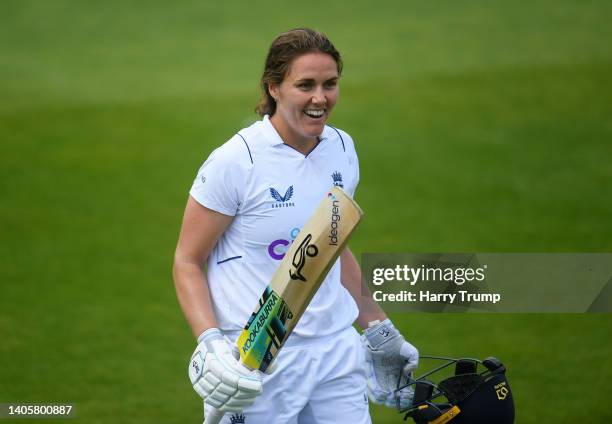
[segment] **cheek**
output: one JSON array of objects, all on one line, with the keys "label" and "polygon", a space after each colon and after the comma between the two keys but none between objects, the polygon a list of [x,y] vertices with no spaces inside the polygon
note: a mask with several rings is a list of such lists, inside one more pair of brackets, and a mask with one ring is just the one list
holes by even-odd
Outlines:
[{"label": "cheek", "polygon": [[335,105],[338,99],[339,95],[339,91],[337,90],[336,90],[332,92],[327,96],[328,105],[329,103],[330,107],[333,107]]},{"label": "cheek", "polygon": [[288,111],[292,111],[304,109],[303,108],[304,103],[305,105],[305,101],[299,93],[290,92],[292,93],[287,94],[283,97],[281,101],[284,109]]}]

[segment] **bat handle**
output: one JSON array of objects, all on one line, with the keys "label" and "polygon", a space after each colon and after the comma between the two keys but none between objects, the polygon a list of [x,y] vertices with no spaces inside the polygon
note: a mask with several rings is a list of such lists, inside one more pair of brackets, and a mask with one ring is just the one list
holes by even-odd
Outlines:
[{"label": "bat handle", "polygon": [[203,424],[219,424],[223,417],[224,417],[225,413],[215,408],[211,408],[213,409],[210,409],[208,414],[206,414],[205,419]]}]

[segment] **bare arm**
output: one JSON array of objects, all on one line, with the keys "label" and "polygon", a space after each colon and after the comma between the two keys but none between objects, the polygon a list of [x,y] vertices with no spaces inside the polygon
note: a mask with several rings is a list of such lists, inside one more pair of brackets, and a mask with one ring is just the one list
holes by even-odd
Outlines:
[{"label": "bare arm", "polygon": [[202,267],[220,237],[232,221],[233,217],[222,214],[202,206],[190,196],[188,200],[184,215],[180,234],[174,258],[173,269],[173,275],[177,296],[182,310],[196,338],[204,331],[218,325],[213,309],[207,280]]},{"label": "bare arm", "polygon": [[341,282],[353,297],[359,309],[359,314],[357,320],[358,325],[363,329],[368,328],[368,323],[377,320],[382,321],[386,319],[386,315],[377,303],[373,300],[369,289],[362,278],[361,270],[357,261],[348,247],[342,253],[340,257],[341,263]]}]

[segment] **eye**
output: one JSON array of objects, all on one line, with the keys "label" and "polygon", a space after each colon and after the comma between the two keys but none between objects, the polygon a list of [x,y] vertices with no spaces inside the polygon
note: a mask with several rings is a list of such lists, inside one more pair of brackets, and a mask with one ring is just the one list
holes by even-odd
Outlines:
[{"label": "eye", "polygon": [[337,86],[338,82],[337,80],[329,80],[331,81],[326,81],[324,85],[325,85],[326,88],[331,89]]},{"label": "eye", "polygon": [[297,86],[300,90],[306,91],[311,89],[313,87],[313,83],[307,81],[303,81],[298,83]]}]

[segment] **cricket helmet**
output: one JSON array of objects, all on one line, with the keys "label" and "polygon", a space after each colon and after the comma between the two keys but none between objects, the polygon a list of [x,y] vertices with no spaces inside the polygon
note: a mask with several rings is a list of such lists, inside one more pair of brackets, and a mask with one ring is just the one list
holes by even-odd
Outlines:
[{"label": "cricket helmet", "polygon": [[[505,374],[506,368],[499,359],[492,357],[481,360],[469,358],[458,359],[429,356],[421,356],[420,359],[434,360],[437,366],[415,379],[411,376],[402,378],[398,383],[397,391],[413,390],[414,394],[410,407],[401,408],[398,401],[398,409],[405,414],[404,419],[412,418],[416,424],[440,424],[444,423],[457,424],[514,424],[515,411],[512,393]],[[444,374],[439,382],[434,382],[436,375]]]}]

